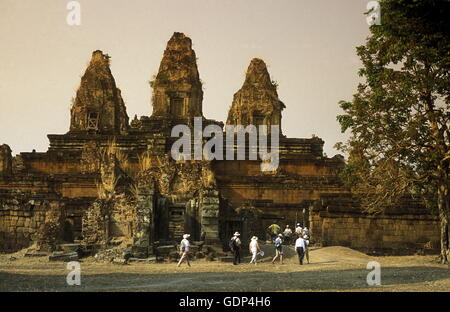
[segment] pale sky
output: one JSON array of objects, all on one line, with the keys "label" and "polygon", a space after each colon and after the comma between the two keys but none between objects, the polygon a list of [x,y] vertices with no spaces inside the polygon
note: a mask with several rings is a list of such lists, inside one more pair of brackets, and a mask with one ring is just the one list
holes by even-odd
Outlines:
[{"label": "pale sky", "polygon": [[148,82],[157,71],[166,44],[174,31],[183,32],[191,38],[197,55],[200,76],[204,84],[203,112],[207,118],[225,121],[234,94],[243,84],[245,72],[252,58],[260,57],[266,61],[271,78],[279,83],[278,96],[286,105],[282,120],[283,133],[290,137],[310,137],[313,133],[325,140],[324,151],[330,156],[337,154],[332,145],[345,139],[336,120],[341,111],[338,106],[338,100],[350,100],[356,89],[358,81],[357,71],[361,64],[355,53],[355,47],[364,43],[369,31],[364,13],[368,1],[362,0],[131,0],[79,0],[81,7],[81,26],[69,26],[66,21],[68,0],[0,0],[0,144],[10,144],[14,154],[33,150],[44,151],[48,149],[47,134],[63,134],[69,130],[70,104],[93,51],[99,49],[111,56],[111,70],[122,93],[130,120],[136,115],[151,115],[151,90]]}]

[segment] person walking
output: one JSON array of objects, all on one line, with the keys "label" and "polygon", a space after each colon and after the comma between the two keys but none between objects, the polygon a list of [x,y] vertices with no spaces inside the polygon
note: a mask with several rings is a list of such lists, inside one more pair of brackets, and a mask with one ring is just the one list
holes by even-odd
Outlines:
[{"label": "person walking", "polygon": [[240,254],[241,242],[240,237],[239,239],[240,234],[239,232],[235,232],[233,237],[231,238],[230,243],[230,248],[234,255],[233,262],[234,265],[240,264]]},{"label": "person walking", "polygon": [[301,223],[297,223],[295,230],[295,233],[297,238],[301,236],[300,235],[303,233],[303,229],[300,224]]},{"label": "person walking", "polygon": [[303,260],[305,253],[305,241],[301,234],[300,237],[296,240],[295,244],[295,248],[298,255],[300,265],[303,265]]},{"label": "person walking", "polygon": [[256,266],[257,262],[257,254],[261,251],[260,247],[258,243],[258,238],[255,236],[253,236],[249,245],[249,249],[252,256],[251,260],[249,264],[250,264],[254,263]]},{"label": "person walking", "polygon": [[180,248],[180,253],[181,257],[177,265],[177,267],[181,267],[180,266],[183,261],[186,261],[188,266],[190,267],[191,266],[189,260],[188,253],[189,255],[189,248],[190,244],[188,238],[191,236],[188,234],[184,234],[183,236],[183,240],[181,241]]},{"label": "person walking", "polygon": [[268,227],[268,230],[271,236],[272,241],[274,241],[277,237],[281,230],[280,226],[278,224],[274,223]]},{"label": "person walking", "polygon": [[302,231],[303,235],[309,236],[310,234],[308,228],[305,226],[303,229],[303,233]]},{"label": "person walking", "polygon": [[274,264],[277,258],[280,258],[280,264],[283,264],[283,253],[282,249],[283,239],[282,241],[283,235],[281,234],[280,233],[275,241],[275,256],[272,261],[272,264]]},{"label": "person walking", "polygon": [[308,265],[310,263],[309,258],[309,236],[305,235],[304,237],[305,243],[305,256],[307,260]]},{"label": "person walking", "polygon": [[291,227],[290,229],[289,225],[286,225],[286,227],[283,233],[283,235],[287,245],[289,245],[290,239],[291,241],[292,232]]}]

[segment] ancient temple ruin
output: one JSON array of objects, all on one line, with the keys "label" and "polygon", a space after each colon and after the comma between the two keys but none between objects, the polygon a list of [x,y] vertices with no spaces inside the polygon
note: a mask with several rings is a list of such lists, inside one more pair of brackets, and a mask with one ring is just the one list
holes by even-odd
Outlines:
[{"label": "ancient temple ruin", "polygon": [[[426,244],[440,242],[435,218],[419,205],[407,205],[378,216],[366,215],[340,181],[339,173],[344,161],[340,155],[330,158],[323,154],[323,141],[319,138],[289,138],[280,134],[280,163],[277,170],[268,172],[260,171],[261,160],[174,160],[170,155],[170,149],[176,138],[171,136],[171,129],[178,124],[192,125],[194,117],[201,117],[203,126],[216,125],[223,128],[225,123],[203,117],[203,91],[191,39],[181,33],[174,33],[167,45],[157,74],[151,82],[153,111],[151,116],[134,117],[130,123],[125,105],[109,66],[109,56],[100,51],[94,51],[88,67],[82,78],[70,111],[71,121],[68,133],[47,135],[51,145],[47,152],[20,153],[13,157],[8,145],[0,145],[0,251],[14,251],[36,242],[44,249],[54,250],[59,243],[76,241],[82,244],[103,247],[116,242],[131,246],[134,252],[144,257],[153,252],[154,245],[161,241],[179,240],[183,233],[190,233],[193,240],[225,245],[234,231],[240,231],[245,241],[253,234],[265,239],[267,226],[275,222],[281,225],[299,223],[310,226],[314,242],[326,245],[343,245],[364,250],[397,250],[408,248],[415,250]],[[243,86],[233,97],[226,125],[280,125],[285,104],[279,99],[276,84],[271,79],[263,59],[251,59]]]}]

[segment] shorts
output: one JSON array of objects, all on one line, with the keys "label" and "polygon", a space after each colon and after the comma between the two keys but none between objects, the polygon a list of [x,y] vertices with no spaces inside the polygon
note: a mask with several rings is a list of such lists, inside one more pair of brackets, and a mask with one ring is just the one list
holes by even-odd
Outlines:
[{"label": "shorts", "polygon": [[277,248],[275,249],[276,253],[276,256],[284,254],[283,253],[282,248]]}]

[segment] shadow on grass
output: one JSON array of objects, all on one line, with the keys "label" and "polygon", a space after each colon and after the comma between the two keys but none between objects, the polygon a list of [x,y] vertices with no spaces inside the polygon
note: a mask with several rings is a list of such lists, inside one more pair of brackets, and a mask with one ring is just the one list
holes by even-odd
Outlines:
[{"label": "shadow on grass", "polygon": [[[105,274],[89,274],[81,276],[81,286],[67,286],[66,281],[66,276],[58,275],[31,275],[0,272],[0,291],[188,291],[281,291],[304,290],[346,290],[368,288],[366,281],[369,270],[359,269],[311,271],[277,272],[275,268],[273,272],[254,271],[250,272],[204,272],[157,274],[146,273],[142,274],[119,273]],[[381,281],[383,286],[431,282],[450,278],[450,272],[448,268],[430,267],[389,267],[381,269]]]}]

